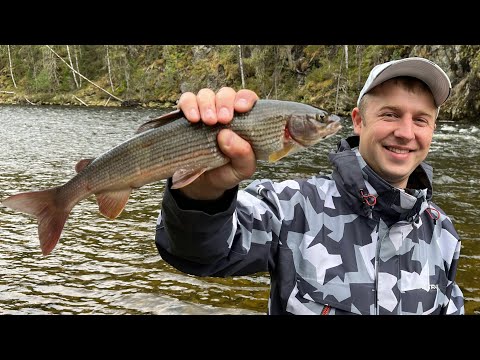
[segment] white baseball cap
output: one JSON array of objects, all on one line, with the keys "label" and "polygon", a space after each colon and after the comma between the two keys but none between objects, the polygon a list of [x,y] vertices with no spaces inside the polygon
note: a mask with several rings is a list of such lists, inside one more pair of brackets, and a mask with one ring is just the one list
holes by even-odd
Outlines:
[{"label": "white baseball cap", "polygon": [[438,65],[431,61],[420,57],[411,57],[392,61],[377,65],[372,69],[358,98],[357,105],[358,106],[362,97],[368,92],[376,86],[392,78],[400,76],[408,76],[417,78],[423,81],[430,89],[433,95],[437,107],[440,107],[449,97],[451,90],[451,83],[448,76]]}]

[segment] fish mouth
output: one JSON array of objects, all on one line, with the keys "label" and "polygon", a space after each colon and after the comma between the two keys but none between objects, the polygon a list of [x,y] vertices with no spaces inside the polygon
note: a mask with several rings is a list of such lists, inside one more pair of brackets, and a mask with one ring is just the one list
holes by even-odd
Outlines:
[{"label": "fish mouth", "polygon": [[341,123],[341,118],[335,115],[334,116],[339,120],[333,120],[327,125],[326,130],[330,131],[332,133],[325,135],[328,137],[335,134],[341,129],[343,128],[342,124]]},{"label": "fish mouth", "polygon": [[327,123],[328,122],[341,122],[342,120],[342,118],[334,114],[332,114],[328,115]]}]

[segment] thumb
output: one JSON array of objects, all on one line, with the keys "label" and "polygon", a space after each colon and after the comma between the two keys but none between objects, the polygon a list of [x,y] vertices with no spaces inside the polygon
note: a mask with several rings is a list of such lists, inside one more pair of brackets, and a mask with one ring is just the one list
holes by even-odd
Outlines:
[{"label": "thumb", "polygon": [[230,168],[232,178],[237,182],[250,178],[256,170],[256,160],[255,155],[251,146],[248,142],[229,129],[225,129],[220,131],[217,137],[217,141],[220,149],[225,155],[231,159]]}]

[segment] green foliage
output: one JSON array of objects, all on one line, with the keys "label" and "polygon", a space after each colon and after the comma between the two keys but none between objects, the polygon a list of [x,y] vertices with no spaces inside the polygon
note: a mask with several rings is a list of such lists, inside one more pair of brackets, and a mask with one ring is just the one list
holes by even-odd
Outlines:
[{"label": "green foliage", "polygon": [[34,85],[35,92],[41,92],[50,93],[53,91],[52,86],[50,79],[50,76],[47,69],[42,69],[33,80],[33,87]]},{"label": "green foliage", "polygon": [[[345,45],[241,45],[243,72],[246,87],[253,90],[262,98],[276,98],[308,102],[331,110],[336,109],[341,115],[353,107],[358,93],[373,66],[384,61],[411,56],[435,56],[448,66],[452,73],[460,76],[480,70],[480,46],[348,45],[348,66],[347,68]],[[184,91],[198,92],[201,88],[208,87],[215,91],[224,86],[230,86],[238,90],[242,86],[239,45],[69,45],[73,67],[94,83],[122,99],[147,104],[173,104]],[[11,45],[12,70],[9,65],[7,46],[3,44],[0,48],[0,89],[12,89],[11,69],[17,84],[16,91],[30,98],[48,102],[62,101],[76,96],[89,103],[103,105],[110,96],[84,79],[76,78],[82,85],[77,89],[71,69],[45,46]],[[53,50],[69,64],[67,45],[54,45]],[[470,75],[469,83],[473,94],[478,82]],[[110,105],[119,105],[117,101],[109,101]],[[12,98],[0,97],[0,101]]]}]

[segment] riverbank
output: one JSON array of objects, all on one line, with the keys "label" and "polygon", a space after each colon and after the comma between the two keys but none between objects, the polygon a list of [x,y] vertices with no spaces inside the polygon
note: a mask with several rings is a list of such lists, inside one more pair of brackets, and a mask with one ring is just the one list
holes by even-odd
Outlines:
[{"label": "riverbank", "polygon": [[136,100],[128,100],[120,101],[112,97],[106,96],[100,96],[94,90],[93,92],[83,91],[80,93],[71,93],[54,95],[36,94],[26,94],[9,90],[0,92],[0,105],[30,105],[34,106],[49,105],[74,106],[78,106],[113,107],[133,107],[152,108],[169,109],[176,106],[174,102],[166,102],[151,100],[144,102]]}]

